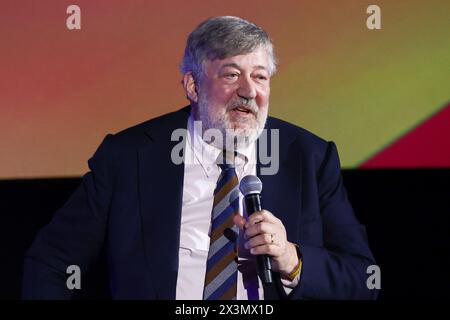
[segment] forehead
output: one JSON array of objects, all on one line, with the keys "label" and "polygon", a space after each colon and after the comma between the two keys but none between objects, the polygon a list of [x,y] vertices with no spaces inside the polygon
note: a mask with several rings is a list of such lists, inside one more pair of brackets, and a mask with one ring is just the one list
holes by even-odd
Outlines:
[{"label": "forehead", "polygon": [[225,68],[237,68],[243,70],[251,70],[260,69],[268,71],[269,69],[269,54],[265,48],[259,48],[249,53],[225,58],[224,59],[206,60],[205,63],[206,71],[218,71]]}]

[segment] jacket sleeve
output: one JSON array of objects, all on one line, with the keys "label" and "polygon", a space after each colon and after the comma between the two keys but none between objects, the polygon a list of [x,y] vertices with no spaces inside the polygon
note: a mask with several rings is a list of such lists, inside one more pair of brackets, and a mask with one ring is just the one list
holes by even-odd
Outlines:
[{"label": "jacket sleeve", "polygon": [[376,299],[379,290],[368,290],[366,283],[368,277],[367,266],[376,264],[369,248],[365,228],[357,220],[347,196],[342,180],[338,155],[335,144],[329,141],[324,159],[317,173],[317,182],[323,233],[323,247],[319,247],[299,244],[303,261],[299,285],[288,298],[297,299]]},{"label": "jacket sleeve", "polygon": [[112,135],[107,135],[94,155],[88,162],[90,172],[84,175],[82,182],[63,207],[56,212],[50,223],[40,230],[31,247],[25,254],[22,288],[22,299],[71,299],[73,291],[68,289],[66,283],[67,279],[72,273],[67,274],[67,269],[71,264],[79,267],[81,271],[81,290],[83,286],[83,275],[98,256],[103,246],[108,211],[113,189],[113,168],[111,159],[115,157],[110,151]]}]

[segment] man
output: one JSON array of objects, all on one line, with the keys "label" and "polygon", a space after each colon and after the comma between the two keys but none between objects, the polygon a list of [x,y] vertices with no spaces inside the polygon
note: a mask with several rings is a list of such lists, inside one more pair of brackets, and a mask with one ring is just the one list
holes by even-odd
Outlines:
[{"label": "man", "polygon": [[[364,229],[356,220],[342,183],[336,147],[301,128],[268,116],[271,76],[277,71],[271,40],[260,27],[238,17],[216,17],[204,21],[189,36],[182,64],[183,86],[191,106],[146,122],[116,134],[107,136],[89,163],[91,171],[84,176],[82,184],[53,219],[38,235],[25,257],[23,298],[69,298],[71,294],[66,285],[66,270],[69,265],[78,265],[85,274],[102,249],[106,250],[111,294],[116,299],[364,299],[376,297],[376,293],[366,288],[366,268],[375,262],[368,247]],[[237,184],[246,175],[258,175],[262,182],[263,210],[249,215]],[[266,291],[257,275],[255,258],[258,254],[271,256],[275,290]],[[276,169],[264,171],[261,150],[268,147]],[[263,129],[276,132],[275,139],[262,143]]]}]

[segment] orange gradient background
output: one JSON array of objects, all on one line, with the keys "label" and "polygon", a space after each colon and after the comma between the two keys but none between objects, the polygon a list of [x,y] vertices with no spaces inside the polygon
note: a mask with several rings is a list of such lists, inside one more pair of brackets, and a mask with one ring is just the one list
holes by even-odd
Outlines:
[{"label": "orange gradient background", "polygon": [[[74,2],[57,0],[29,1],[2,0],[0,7],[0,179],[46,177],[79,176],[87,170],[86,162],[106,134],[113,133],[161,114],[178,109],[188,103],[181,87],[178,67],[188,33],[203,19],[217,15],[237,15],[261,25],[273,38],[280,65],[278,74],[272,79],[271,114],[306,128],[326,139],[336,141],[345,168],[370,167],[450,167],[450,119],[448,110],[450,74],[450,2],[446,1],[299,1],[154,1],[82,0]],[[381,7],[382,30],[368,30],[366,26],[366,9],[371,3]],[[66,25],[66,9],[71,3],[81,7],[81,30],[67,30]]]}]

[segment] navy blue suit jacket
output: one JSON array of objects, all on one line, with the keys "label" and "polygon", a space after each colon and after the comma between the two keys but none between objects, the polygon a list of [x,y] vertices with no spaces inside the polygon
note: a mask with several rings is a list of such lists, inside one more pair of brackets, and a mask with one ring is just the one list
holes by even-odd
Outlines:
[{"label": "navy blue suit jacket", "polygon": [[[186,128],[190,106],[148,121],[114,135],[107,136],[89,162],[90,172],[85,175],[80,186],[61,209],[56,212],[51,222],[40,231],[25,257],[23,284],[23,298],[70,298],[72,293],[66,286],[66,270],[69,265],[78,265],[85,274],[102,249],[107,253],[109,285],[112,297],[118,299],[174,299],[176,290],[184,165],[175,165],[171,160],[172,148],[180,142],[171,140],[171,133],[178,128]],[[258,160],[257,171],[263,184],[262,199],[264,207],[283,221],[289,241],[300,245],[303,259],[300,283],[287,298],[294,299],[368,299],[376,296],[376,292],[366,289],[367,266],[375,263],[368,245],[364,227],[358,223],[347,197],[342,181],[338,156],[335,145],[331,142],[327,142],[303,129],[269,116],[266,129],[279,129],[280,153],[280,167],[276,175],[260,175],[262,164]],[[271,298],[286,298],[281,292]]]}]

